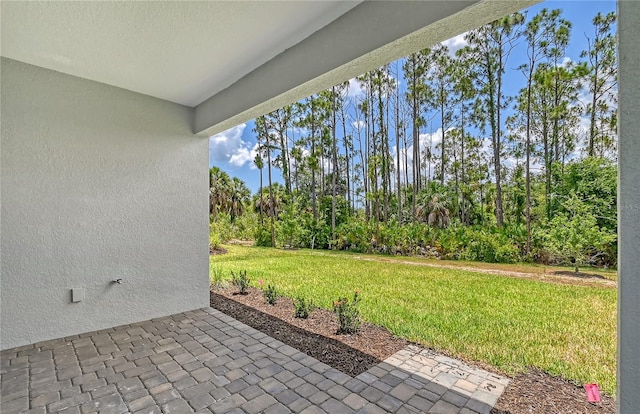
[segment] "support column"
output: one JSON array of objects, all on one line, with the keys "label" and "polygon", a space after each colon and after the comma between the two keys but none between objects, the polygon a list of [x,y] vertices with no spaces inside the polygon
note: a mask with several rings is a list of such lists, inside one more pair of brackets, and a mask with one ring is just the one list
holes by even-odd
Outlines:
[{"label": "support column", "polygon": [[618,198],[619,275],[618,288],[618,366],[617,370],[618,388],[618,414],[637,414],[640,406],[640,55],[638,47],[640,43],[640,2],[629,0],[618,0],[619,109],[619,175]]}]

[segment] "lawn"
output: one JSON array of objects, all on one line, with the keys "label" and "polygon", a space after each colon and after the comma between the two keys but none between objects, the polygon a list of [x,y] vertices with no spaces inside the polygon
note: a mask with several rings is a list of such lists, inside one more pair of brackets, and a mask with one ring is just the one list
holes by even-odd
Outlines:
[{"label": "lawn", "polygon": [[465,358],[488,363],[508,374],[514,374],[532,366],[580,383],[597,382],[606,393],[615,394],[617,292],[614,288],[574,286],[478,273],[450,268],[435,268],[388,262],[355,260],[348,254],[306,250],[280,250],[268,248],[226,246],[228,254],[212,256],[210,261],[211,275],[216,271],[230,278],[230,271],[246,270],[255,287],[260,279],[266,284],[272,284],[284,295],[292,297],[303,295],[326,309],[340,296],[351,296],[356,288],[361,292],[361,311],[363,319],[385,327],[398,336]]}]

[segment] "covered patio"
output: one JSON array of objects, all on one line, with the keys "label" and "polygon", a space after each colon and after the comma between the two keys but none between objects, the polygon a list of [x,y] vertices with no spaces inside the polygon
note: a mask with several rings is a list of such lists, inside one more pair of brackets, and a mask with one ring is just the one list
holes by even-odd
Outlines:
[{"label": "covered patio", "polygon": [[20,413],[245,413],[457,413],[468,414],[489,413],[508,383],[508,379],[411,345],[365,372],[353,378],[212,308],[204,308],[161,318],[43,342],[2,351],[0,366],[2,374],[2,412],[7,414]]}]

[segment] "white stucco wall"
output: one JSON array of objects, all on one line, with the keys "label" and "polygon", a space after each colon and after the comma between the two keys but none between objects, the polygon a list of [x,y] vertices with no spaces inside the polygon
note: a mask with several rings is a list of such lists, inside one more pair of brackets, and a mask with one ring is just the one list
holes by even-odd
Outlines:
[{"label": "white stucco wall", "polygon": [[[0,349],[7,348],[119,325],[208,306],[208,139],[192,135],[193,109],[91,81],[85,80],[3,58],[1,65],[1,223],[0,282],[1,314]],[[71,303],[70,288],[86,288],[85,301]],[[116,278],[123,278],[123,285],[111,283]]]}]

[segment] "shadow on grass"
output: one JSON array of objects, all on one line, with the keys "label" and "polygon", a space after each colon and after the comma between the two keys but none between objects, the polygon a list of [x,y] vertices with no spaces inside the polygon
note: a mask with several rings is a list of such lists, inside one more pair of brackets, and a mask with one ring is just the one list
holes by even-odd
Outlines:
[{"label": "shadow on grass", "polygon": [[552,272],[553,275],[566,276],[573,277],[581,279],[596,279],[607,280],[607,278],[601,275],[592,273],[579,272],[577,273],[573,271],[556,271]]}]

